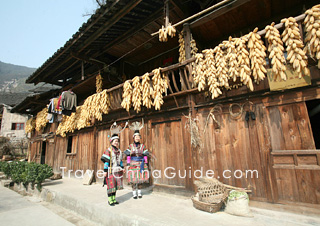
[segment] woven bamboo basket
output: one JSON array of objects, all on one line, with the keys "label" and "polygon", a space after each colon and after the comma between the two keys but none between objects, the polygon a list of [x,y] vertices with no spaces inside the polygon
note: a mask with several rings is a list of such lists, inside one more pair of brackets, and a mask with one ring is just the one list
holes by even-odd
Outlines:
[{"label": "woven bamboo basket", "polygon": [[214,213],[220,210],[223,204],[223,201],[222,201],[218,203],[207,203],[199,201],[197,197],[193,196],[192,195],[193,206],[197,209],[211,213]]},{"label": "woven bamboo basket", "polygon": [[219,211],[228,196],[228,190],[224,185],[224,184],[215,179],[208,179],[204,178],[194,182],[197,187],[198,193],[198,197],[192,197],[193,205],[197,209],[212,213]]},{"label": "woven bamboo basket", "polygon": [[228,190],[224,185],[224,184],[213,178],[214,179],[200,179],[200,181],[196,181],[194,182],[197,187],[198,192],[199,196],[199,201],[207,203],[219,203],[227,198],[228,194]]},{"label": "woven bamboo basket", "polygon": [[240,188],[235,187],[221,183],[221,182],[214,178],[200,178],[199,181],[194,181],[194,183],[197,187],[198,193],[197,198],[196,196],[192,196],[193,206],[198,209],[201,210],[212,213],[216,212],[220,210],[222,206],[226,201],[230,190],[235,189],[233,190],[238,190],[247,192],[251,192],[251,190]]}]

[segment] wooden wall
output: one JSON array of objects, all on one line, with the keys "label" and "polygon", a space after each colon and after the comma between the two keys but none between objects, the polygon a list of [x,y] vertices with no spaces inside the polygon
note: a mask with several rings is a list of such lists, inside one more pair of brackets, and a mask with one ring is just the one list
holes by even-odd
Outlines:
[{"label": "wooden wall", "polygon": [[[213,113],[220,127],[208,116],[210,111],[215,104],[204,106],[196,105],[195,116],[200,133],[201,147],[196,149],[191,147],[191,141],[190,134],[185,128],[188,121],[184,115],[188,115],[190,109],[179,110],[157,114],[149,114],[144,117],[145,126],[141,132],[143,141],[151,152],[150,165],[151,170],[161,170],[162,178],[154,178],[150,181],[156,185],[160,185],[189,190],[194,190],[193,182],[195,178],[192,174],[189,179],[189,170],[193,172],[202,168],[204,173],[208,170],[214,170],[216,178],[224,183],[239,187],[245,187],[252,190],[251,199],[261,201],[280,203],[295,202],[313,204],[320,204],[320,153],[306,152],[296,154],[292,151],[315,150],[314,141],[305,100],[320,98],[319,88],[313,88],[313,91],[302,91],[292,93],[275,95],[271,98],[267,97],[250,99],[254,105],[253,110],[255,112],[256,120],[245,121],[246,106],[240,118],[233,118],[230,114],[230,105],[236,103],[242,105],[248,101],[244,99],[235,101],[220,101],[222,111]],[[102,154],[109,146],[109,128],[111,123],[110,118],[107,124],[79,131],[73,134],[73,149],[71,154],[67,154],[67,138],[55,137],[53,144],[47,144],[46,163],[53,166],[55,171],[59,171],[62,166],[72,170],[83,169],[103,170],[103,165],[100,159]],[[133,132],[127,128],[120,136],[120,149],[125,150],[132,141]],[[166,167],[174,167],[176,175],[180,169],[182,177],[186,169],[187,175],[186,179],[177,177],[170,179],[164,177],[164,171]],[[31,157],[41,150],[41,141],[30,144]],[[258,178],[245,177],[247,170],[258,170]],[[237,179],[233,174],[237,170],[237,177],[242,171],[243,177]],[[231,178],[223,178],[223,170],[230,170],[225,174]],[[56,126],[52,125],[45,131],[53,131]],[[141,118],[133,119],[129,121],[141,120]],[[174,172],[169,170],[167,174]],[[119,124],[123,125],[124,120]]]}]

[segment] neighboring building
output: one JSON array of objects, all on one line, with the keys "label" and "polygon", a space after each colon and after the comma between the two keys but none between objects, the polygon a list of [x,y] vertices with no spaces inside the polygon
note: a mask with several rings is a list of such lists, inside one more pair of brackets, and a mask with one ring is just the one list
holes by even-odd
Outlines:
[{"label": "neighboring building", "polygon": [[26,121],[28,120],[28,116],[9,112],[12,108],[13,107],[7,105],[3,105],[3,110],[1,124],[0,136],[13,138],[13,140],[17,140],[21,139],[26,138],[25,127]]},{"label": "neighboring building", "polygon": [[18,139],[27,137],[26,136],[24,130],[26,121],[28,120],[28,116],[24,115],[16,114],[12,114],[10,111],[13,107],[23,100],[30,93],[0,93],[0,116],[1,122],[0,120],[1,125],[0,136],[11,137],[18,138]]}]

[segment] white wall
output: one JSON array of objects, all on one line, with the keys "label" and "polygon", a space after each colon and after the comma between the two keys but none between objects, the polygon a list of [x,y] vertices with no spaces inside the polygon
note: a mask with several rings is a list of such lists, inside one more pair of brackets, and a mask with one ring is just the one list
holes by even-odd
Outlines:
[{"label": "white wall", "polygon": [[24,128],[25,128],[28,117],[19,114],[11,113],[10,112],[11,107],[9,106],[4,105],[3,110],[3,114],[2,118],[1,127],[0,136],[18,138],[25,138],[26,136],[25,130],[11,130],[12,126],[12,123],[24,123]]}]

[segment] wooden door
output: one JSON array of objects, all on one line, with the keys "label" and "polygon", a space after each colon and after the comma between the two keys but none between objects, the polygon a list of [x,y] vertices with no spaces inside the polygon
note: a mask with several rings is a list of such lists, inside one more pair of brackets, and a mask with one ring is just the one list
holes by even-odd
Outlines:
[{"label": "wooden door", "polygon": [[276,106],[269,106],[267,110],[268,115],[272,149],[271,152],[271,163],[274,174],[275,187],[274,202],[285,203],[290,202],[294,202],[314,204],[320,204],[320,151],[315,149],[315,145],[305,101],[299,103],[295,103]]}]

